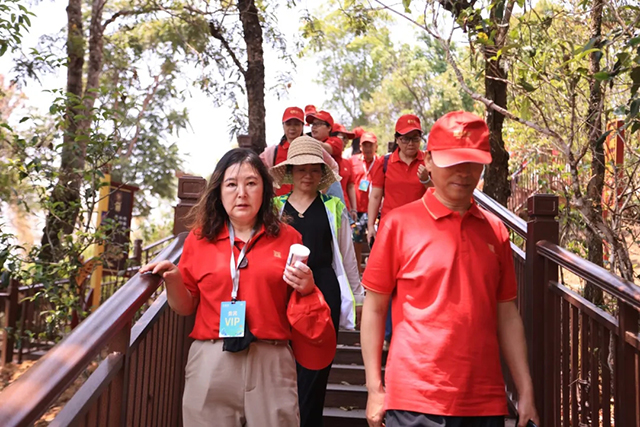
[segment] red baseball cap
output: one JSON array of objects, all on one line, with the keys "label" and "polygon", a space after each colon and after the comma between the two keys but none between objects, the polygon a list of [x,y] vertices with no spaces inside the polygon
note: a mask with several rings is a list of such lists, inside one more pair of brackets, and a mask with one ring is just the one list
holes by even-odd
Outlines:
[{"label": "red baseball cap", "polygon": [[298,120],[304,124],[304,112],[298,107],[288,107],[284,112],[283,114],[282,123],[284,123],[292,119]]},{"label": "red baseball cap", "polygon": [[304,297],[296,291],[291,294],[287,310],[287,317],[291,326],[291,343],[295,359],[299,364],[308,369],[315,370],[323,369],[331,364],[335,356],[337,343],[336,335],[329,308],[320,290],[315,286],[313,293]]},{"label": "red baseball cap", "polygon": [[356,136],[353,132],[349,132],[346,128],[346,127],[341,124],[337,123],[335,123],[332,128],[332,131],[336,133],[341,133],[345,135],[347,139],[352,139]]},{"label": "red baseball cap", "polygon": [[356,138],[360,138],[365,131],[364,130],[362,127],[355,127],[357,128],[353,129],[354,137]]},{"label": "red baseball cap", "polygon": [[306,119],[306,120],[308,124],[312,124],[316,119],[328,123],[333,130],[334,122],[334,121],[332,117],[328,112],[322,110],[311,114],[307,114]]},{"label": "red baseball cap", "polygon": [[404,135],[412,131],[417,130],[422,131],[420,119],[415,115],[407,114],[400,117],[397,121],[395,127],[395,132],[401,135]]},{"label": "red baseball cap", "polygon": [[304,109],[305,115],[314,114],[317,112],[316,107],[313,105],[306,105]]},{"label": "red baseball cap", "polygon": [[371,132],[365,132],[361,135],[360,139],[360,143],[362,144],[366,142],[375,143],[373,144],[377,143],[377,138],[375,134]]},{"label": "red baseball cap", "polygon": [[463,111],[455,111],[446,114],[435,122],[430,133],[427,148],[430,152],[434,163],[439,167],[448,167],[463,163],[472,163],[489,164],[492,160],[490,147],[488,126],[482,118],[474,114]]}]

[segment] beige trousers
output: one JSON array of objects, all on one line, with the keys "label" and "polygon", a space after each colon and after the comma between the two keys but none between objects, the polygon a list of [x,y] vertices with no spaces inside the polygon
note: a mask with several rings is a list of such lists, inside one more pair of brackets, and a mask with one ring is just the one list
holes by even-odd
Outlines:
[{"label": "beige trousers", "polygon": [[184,427],[242,427],[298,427],[300,423],[298,403],[296,366],[291,348],[287,345],[280,345],[258,341],[250,344],[248,349],[236,353],[222,352],[223,340],[201,341],[195,340],[190,348],[186,370],[186,377],[183,399],[183,419]]}]

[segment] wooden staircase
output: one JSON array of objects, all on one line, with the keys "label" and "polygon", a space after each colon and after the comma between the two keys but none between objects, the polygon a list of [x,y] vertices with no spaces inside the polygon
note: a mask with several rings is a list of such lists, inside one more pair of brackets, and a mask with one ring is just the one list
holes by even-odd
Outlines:
[{"label": "wooden staircase", "polygon": [[[329,379],[325,401],[324,416],[324,427],[367,427],[365,412],[367,397],[367,393],[365,385],[365,374],[360,345],[360,331],[340,331],[338,335],[338,346]],[[386,361],[386,350],[383,354],[383,367]]]}]

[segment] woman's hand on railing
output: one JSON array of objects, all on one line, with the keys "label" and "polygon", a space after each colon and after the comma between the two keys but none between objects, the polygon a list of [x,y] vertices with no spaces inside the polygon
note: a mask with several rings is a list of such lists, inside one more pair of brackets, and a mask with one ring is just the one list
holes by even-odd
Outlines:
[{"label": "woman's hand on railing", "polygon": [[160,276],[164,279],[166,287],[168,303],[174,311],[180,315],[186,316],[192,314],[196,309],[198,302],[198,298],[194,298],[191,293],[186,287],[183,281],[180,271],[176,265],[169,261],[164,260],[157,262],[148,264],[140,268],[140,274],[149,272]]},{"label": "woman's hand on railing", "polygon": [[286,266],[283,278],[287,284],[304,296],[309,294],[313,291],[315,284],[311,269],[305,264],[299,261],[292,266]]},{"label": "woman's hand on railing", "polygon": [[167,260],[151,263],[145,265],[139,269],[139,274],[149,273],[158,275],[162,277],[165,281],[171,283],[182,282],[181,274],[177,266],[171,262]]}]

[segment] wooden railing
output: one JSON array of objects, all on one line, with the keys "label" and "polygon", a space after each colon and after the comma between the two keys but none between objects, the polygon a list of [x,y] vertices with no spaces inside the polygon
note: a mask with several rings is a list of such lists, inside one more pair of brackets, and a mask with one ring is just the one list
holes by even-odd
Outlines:
[{"label": "wooden railing", "polygon": [[[16,279],[11,279],[9,287],[4,292],[0,292],[0,309],[3,313],[4,321],[0,326],[0,365],[11,363],[15,357],[20,364],[23,360],[23,356],[48,350],[53,344],[55,337],[51,330],[47,330],[46,323],[44,317],[47,311],[55,308],[47,301],[35,295],[44,290],[44,285],[38,284],[31,286],[23,286]],[[69,282],[67,281],[56,282],[61,285]],[[70,322],[61,326],[65,327],[69,326]]]},{"label": "wooden railing", "polygon": [[[511,211],[507,209],[485,194],[476,190],[474,193],[474,197],[477,203],[484,209],[499,217],[506,226],[514,235],[518,236],[522,239],[526,239],[528,227],[526,222]],[[526,281],[526,253],[515,244],[511,244],[518,288],[518,298],[517,302],[520,313],[522,314],[527,301],[527,295],[524,290]],[[507,397],[511,413],[515,414],[515,409],[518,396],[515,384],[506,366],[503,361],[503,370],[506,387]]]},{"label": "wooden railing", "polygon": [[[544,426],[640,426],[640,367],[640,339],[639,334],[640,290],[637,286],[602,268],[558,246],[558,197],[551,195],[534,195],[529,198],[527,209],[530,220],[526,224],[518,217],[482,193],[476,192],[475,197],[479,205],[497,215],[514,234],[525,239],[525,252],[512,243],[518,288],[518,306],[524,322],[529,352],[529,358],[536,396],[536,403]],[[615,302],[615,309],[612,313],[594,305],[569,286],[558,279],[560,268],[601,289]],[[508,396],[515,401],[517,396],[508,372],[505,376]]]},{"label": "wooden railing", "polygon": [[[538,241],[536,247],[538,256],[543,258],[542,281],[545,285],[544,325],[546,338],[544,376],[544,425],[640,426],[640,418],[638,397],[640,344],[638,326],[640,306],[640,291],[637,286],[583,259],[548,241]],[[596,306],[558,281],[557,268],[562,267],[601,289],[617,301],[615,313],[610,313]]]},{"label": "wooden railing", "polygon": [[[83,322],[67,337],[55,346],[21,377],[2,392],[0,410],[0,426],[27,426],[37,421],[66,389],[81,375],[93,360],[102,359],[98,367],[50,425],[54,426],[79,425],[94,426],[99,425],[118,426],[179,425],[181,393],[188,336],[192,326],[190,318],[179,317],[167,308],[166,298],[162,295],[132,328],[132,320],[160,284],[160,277],[136,275]],[[158,255],[156,260],[167,259],[177,264],[185,237],[183,233]]]}]

